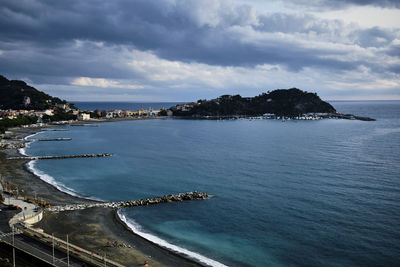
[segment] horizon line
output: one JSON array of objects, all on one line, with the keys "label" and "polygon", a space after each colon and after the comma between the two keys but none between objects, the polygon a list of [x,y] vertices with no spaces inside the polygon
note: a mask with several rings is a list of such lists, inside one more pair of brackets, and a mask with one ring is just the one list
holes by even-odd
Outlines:
[{"label": "horizon line", "polygon": [[[100,102],[107,103],[179,103],[196,102],[194,101],[167,101],[129,101],[117,100],[113,101],[101,100],[65,100],[68,102],[87,102],[96,103]],[[400,101],[400,97],[399,99],[336,99],[322,100],[325,101],[335,101],[339,102],[340,101],[347,102],[356,101],[354,102],[374,101]]]}]

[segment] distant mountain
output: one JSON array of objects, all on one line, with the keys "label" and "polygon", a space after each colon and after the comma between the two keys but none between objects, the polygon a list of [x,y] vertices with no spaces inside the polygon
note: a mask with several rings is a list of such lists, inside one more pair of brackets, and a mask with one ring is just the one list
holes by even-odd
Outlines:
[{"label": "distant mountain", "polygon": [[183,105],[178,105],[175,107],[171,108],[175,116],[191,116],[195,117],[202,116],[230,116],[234,115],[257,116],[267,113],[272,113],[278,116],[298,116],[299,114],[314,113],[337,113],[333,106],[326,102],[321,100],[319,96],[315,93],[306,92],[296,88],[291,89],[279,89],[253,97],[242,97],[239,95],[223,95],[216,99],[208,100],[200,100],[196,103],[190,103]]},{"label": "distant mountain", "polygon": [[3,76],[0,75],[0,109],[6,110],[7,109],[14,109],[43,110],[54,107],[58,104],[67,104],[72,105],[65,101],[55,97],[53,97],[28,85],[24,81],[16,80],[9,80]]}]

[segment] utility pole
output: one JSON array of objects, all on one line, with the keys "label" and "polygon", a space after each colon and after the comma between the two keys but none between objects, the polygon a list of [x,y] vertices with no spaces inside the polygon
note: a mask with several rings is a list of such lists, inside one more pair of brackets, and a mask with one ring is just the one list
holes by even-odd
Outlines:
[{"label": "utility pole", "polygon": [[53,266],[55,264],[55,260],[54,245],[54,234],[52,234],[52,252]]},{"label": "utility pole", "polygon": [[67,235],[67,266],[69,267],[69,248],[68,237],[68,233]]},{"label": "utility pole", "polygon": [[15,248],[14,233],[14,226],[12,226],[12,235],[13,249],[13,267],[15,267]]}]

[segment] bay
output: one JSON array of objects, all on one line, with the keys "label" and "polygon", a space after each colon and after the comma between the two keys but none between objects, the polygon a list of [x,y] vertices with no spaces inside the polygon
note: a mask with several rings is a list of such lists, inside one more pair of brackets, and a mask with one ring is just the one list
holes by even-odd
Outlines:
[{"label": "bay", "polygon": [[214,265],[218,263],[234,266],[396,266],[400,253],[400,233],[398,223],[400,217],[400,101],[339,101],[332,103],[339,112],[377,118],[376,122],[337,120],[302,121],[254,120],[210,121],[168,119],[103,123],[95,127],[66,127],[69,132],[42,132],[34,138],[71,137],[72,142],[33,142],[25,152],[30,155],[64,155],[108,152],[115,154],[109,158],[75,159],[31,162],[30,166],[50,182],[56,183],[59,188],[83,196],[106,200],[128,200],[196,190],[207,192],[213,196],[208,200],[124,209],[120,213],[136,230],[150,238],[196,253],[205,258],[198,259]]}]

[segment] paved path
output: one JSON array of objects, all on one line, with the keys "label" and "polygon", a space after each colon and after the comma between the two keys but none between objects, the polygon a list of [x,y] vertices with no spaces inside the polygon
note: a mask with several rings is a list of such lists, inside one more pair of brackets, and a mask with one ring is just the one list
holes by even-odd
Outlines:
[{"label": "paved path", "polygon": [[[5,199],[4,204],[9,205],[17,206],[22,209],[22,211],[14,216],[10,221],[8,224],[13,225],[17,223],[21,221],[19,220],[25,220],[25,218],[29,218],[35,216],[37,212],[36,209],[37,208],[34,204],[26,202],[22,200],[16,199],[8,195],[4,194],[3,195]],[[0,182],[0,192],[3,192],[3,188]]]},{"label": "paved path", "polygon": [[[54,262],[56,266],[68,266],[66,250],[67,245],[65,241],[51,236],[42,232],[37,232],[31,228],[24,226],[17,232],[22,233],[22,230],[29,231],[35,231],[35,236],[41,236],[41,241],[31,237],[25,233],[23,234],[14,235],[14,241],[12,233],[10,230],[6,231],[0,231],[0,238],[11,245],[14,244],[14,246],[41,259],[50,263]],[[96,266],[103,266],[103,264],[110,266],[123,266],[115,262],[107,259],[107,263],[104,263],[104,259],[103,257],[86,250],[78,247],[72,244],[69,244],[70,253],[69,262],[69,266],[92,266],[92,264]],[[18,223],[27,218],[37,216],[38,212],[35,211],[37,207],[33,204],[5,195],[4,194],[5,199],[4,204],[9,205],[17,206],[22,209],[22,211],[14,215],[9,222],[10,229],[15,225],[17,228],[22,226]],[[73,251],[90,258],[93,262],[91,264],[72,255]],[[53,257],[53,250],[52,245],[53,239],[55,248],[54,253],[54,260]],[[4,192],[0,182],[0,193]],[[1,230],[5,230],[4,225]]]}]

